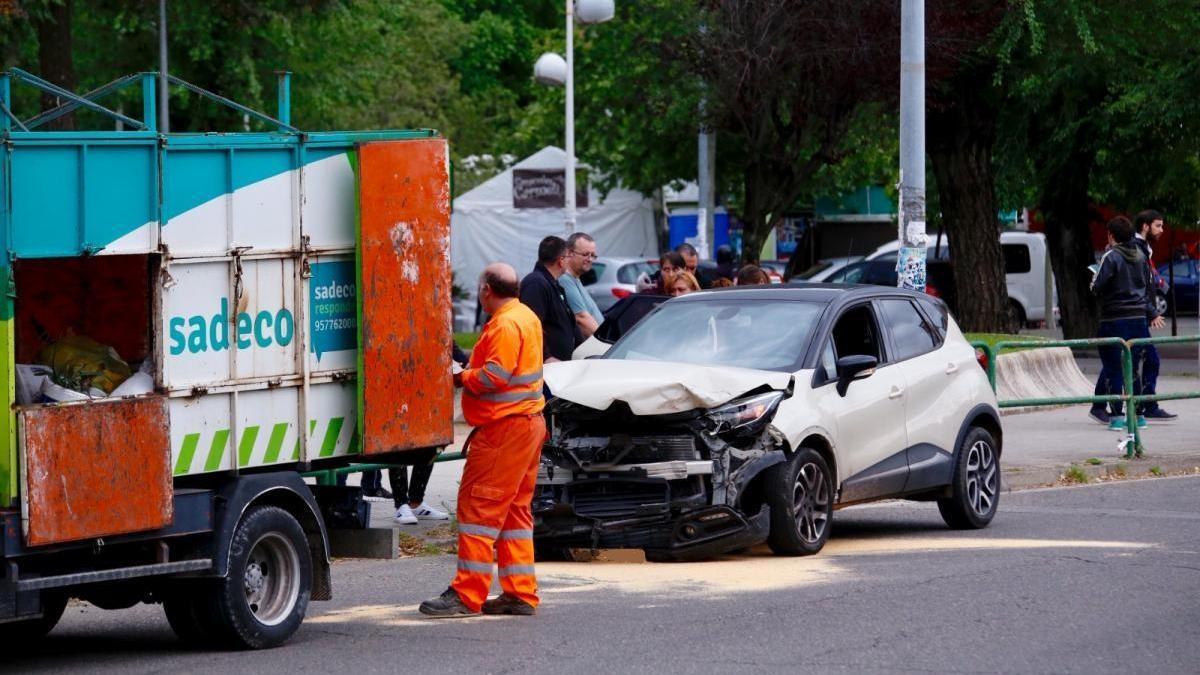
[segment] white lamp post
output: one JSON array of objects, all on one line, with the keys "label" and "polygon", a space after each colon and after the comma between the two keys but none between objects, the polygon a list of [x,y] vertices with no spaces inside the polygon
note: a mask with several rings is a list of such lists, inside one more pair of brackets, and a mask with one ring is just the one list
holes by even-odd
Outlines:
[{"label": "white lamp post", "polygon": [[572,234],[576,228],[576,213],[574,117],[573,36],[574,23],[577,18],[580,24],[602,23],[613,18],[615,11],[613,0],[565,0],[566,10],[566,59],[554,53],[544,53],[536,62],[534,68],[535,79],[540,83],[555,86],[565,86],[565,147],[566,157],[564,195],[567,231]]}]

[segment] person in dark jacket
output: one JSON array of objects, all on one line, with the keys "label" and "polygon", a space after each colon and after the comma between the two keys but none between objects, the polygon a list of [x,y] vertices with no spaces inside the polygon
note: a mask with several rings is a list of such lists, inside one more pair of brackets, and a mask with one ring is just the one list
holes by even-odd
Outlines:
[{"label": "person in dark jacket", "polygon": [[545,362],[569,361],[574,350],[582,341],[582,336],[574,314],[568,305],[564,290],[557,280],[566,270],[566,259],[568,248],[565,240],[556,236],[548,236],[539,243],[538,260],[534,268],[520,283],[519,298],[522,303],[531,309],[541,322],[543,331],[543,357]]},{"label": "person in dark jacket", "polygon": [[[1133,241],[1134,235],[1133,225],[1126,217],[1118,216],[1107,223],[1109,246],[1101,260],[1092,283],[1092,292],[1098,296],[1101,313],[1098,337],[1117,337],[1124,340],[1149,337],[1149,325],[1159,329],[1163,324],[1162,318],[1156,315],[1151,295],[1153,283],[1145,256]],[[1104,346],[1099,349],[1102,362],[1102,369],[1095,388],[1095,395],[1121,395],[1124,388],[1121,359],[1121,348],[1117,346]],[[1119,401],[1111,403],[1111,414],[1102,403],[1094,403],[1089,414],[1096,421],[1106,424],[1122,415],[1122,405]],[[1132,350],[1135,369],[1142,359],[1144,348],[1136,347]],[[1138,375],[1134,372],[1134,395],[1141,394]]]},{"label": "person in dark jacket", "polygon": [[[1150,292],[1150,296],[1153,301],[1164,284],[1154,267],[1152,246],[1163,235],[1164,221],[1162,214],[1154,210],[1143,210],[1136,215],[1133,222],[1135,231],[1133,242],[1141,250],[1147,261],[1153,282]],[[1144,395],[1155,395],[1160,366],[1159,353],[1154,345],[1146,345],[1139,370],[1141,374],[1141,390]],[[1179,416],[1160,407],[1157,401],[1149,401],[1139,405],[1137,412],[1148,420],[1157,421],[1166,421],[1175,419]]]}]

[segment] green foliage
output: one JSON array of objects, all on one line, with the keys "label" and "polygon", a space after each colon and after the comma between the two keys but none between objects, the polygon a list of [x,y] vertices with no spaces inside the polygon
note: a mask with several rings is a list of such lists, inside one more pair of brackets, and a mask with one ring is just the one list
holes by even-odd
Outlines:
[{"label": "green foliage", "polygon": [[1077,466],[1071,465],[1060,477],[1060,481],[1065,484],[1086,484],[1090,482],[1091,478],[1084,470]]}]

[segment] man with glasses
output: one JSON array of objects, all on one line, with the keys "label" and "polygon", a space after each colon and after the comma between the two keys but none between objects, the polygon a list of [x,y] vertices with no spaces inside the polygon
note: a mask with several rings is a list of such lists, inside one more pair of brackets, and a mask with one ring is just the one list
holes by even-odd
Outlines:
[{"label": "man with glasses", "polygon": [[559,278],[559,283],[563,287],[567,303],[573,313],[583,338],[588,338],[593,334],[604,319],[603,314],[594,300],[584,288],[580,278],[592,269],[593,262],[597,257],[596,243],[590,235],[578,231],[567,238],[567,256],[565,273]]}]

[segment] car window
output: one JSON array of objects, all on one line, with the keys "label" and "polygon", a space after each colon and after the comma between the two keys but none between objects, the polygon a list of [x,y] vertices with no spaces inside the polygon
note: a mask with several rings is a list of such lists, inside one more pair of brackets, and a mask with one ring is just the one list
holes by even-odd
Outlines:
[{"label": "car window", "polygon": [[833,345],[837,358],[853,355],[867,355],[875,357],[879,362],[883,363],[880,335],[870,304],[863,304],[847,310],[838,319],[832,331]]},{"label": "car window", "polygon": [[898,276],[896,269],[896,263],[894,260],[888,261],[874,260],[868,269],[863,280],[863,283],[875,285],[897,286]]},{"label": "car window", "polygon": [[1191,276],[1191,261],[1178,261],[1172,264],[1174,276],[1181,277]]},{"label": "car window", "polygon": [[648,274],[652,274],[655,270],[654,266],[646,262],[635,262],[623,265],[618,269],[617,278],[618,283],[627,284],[635,284],[639,276],[644,273]]},{"label": "car window", "polygon": [[905,360],[931,351],[938,346],[940,339],[936,331],[924,318],[911,301],[903,299],[883,299],[880,303],[892,337],[892,341],[896,352],[894,360]]},{"label": "car window", "polygon": [[822,375],[825,381],[836,379],[837,371],[836,363],[837,357],[835,348],[833,338],[829,338],[825,343],[820,356],[820,364],[823,372]]},{"label": "car window", "polygon": [[948,331],[949,319],[949,315],[947,307],[943,304],[936,301],[931,298],[923,298],[918,301],[928,317],[933,321],[936,328],[940,329],[941,334],[938,341],[938,347]]},{"label": "car window", "polygon": [[788,372],[795,371],[824,305],[820,303],[797,301],[713,299],[666,302],[640,322],[607,353],[605,358],[651,361],[667,361],[698,365],[729,366]]},{"label": "car window", "polygon": [[1005,265],[1005,274],[1022,274],[1030,272],[1032,268],[1029,246],[1025,244],[1003,244],[1002,249]]},{"label": "car window", "polygon": [[589,286],[595,284],[603,276],[607,263],[594,262],[591,269],[586,273],[580,276],[580,281],[583,286]]},{"label": "car window", "polygon": [[796,279],[806,280],[811,278],[819,273],[829,269],[833,263],[826,261],[820,261],[795,276]]},{"label": "car window", "polygon": [[870,263],[866,262],[861,262],[848,265],[830,275],[827,281],[831,283],[844,283],[848,284],[861,283]]}]

